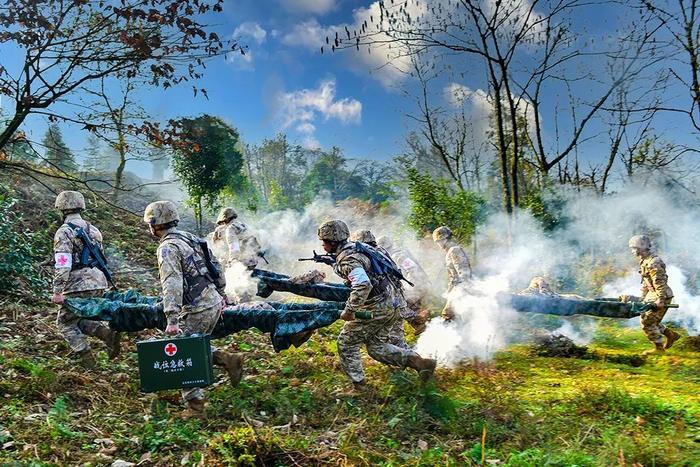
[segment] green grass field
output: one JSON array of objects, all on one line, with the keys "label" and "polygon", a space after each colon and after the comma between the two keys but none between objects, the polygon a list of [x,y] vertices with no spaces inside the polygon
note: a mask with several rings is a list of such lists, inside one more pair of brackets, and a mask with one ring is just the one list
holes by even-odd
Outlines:
[{"label": "green grass field", "polygon": [[126,339],[126,352],[116,363],[107,361],[105,352],[99,351],[99,368],[90,374],[72,364],[67,347],[56,335],[52,308],[17,308],[6,304],[0,310],[0,396],[3,402],[0,411],[0,465],[42,465],[63,464],[108,465],[118,459],[145,465],[481,465],[528,466],[612,466],[700,466],[700,354],[681,343],[664,356],[650,358],[640,366],[624,364],[648,347],[640,330],[601,320],[588,359],[536,357],[531,345],[521,343],[500,352],[489,362],[472,361],[450,370],[439,370],[435,383],[422,388],[412,370],[400,371],[367,361],[370,389],[362,395],[347,395],[349,386],[338,365],[334,340],[339,324],[320,331],[306,346],[275,355],[266,336],[249,331],[228,340],[248,354],[246,377],[237,389],[231,388],[225,379],[210,390],[209,419],[184,421],[173,415],[182,408],[177,391],[146,395],[139,393],[134,338]]}]

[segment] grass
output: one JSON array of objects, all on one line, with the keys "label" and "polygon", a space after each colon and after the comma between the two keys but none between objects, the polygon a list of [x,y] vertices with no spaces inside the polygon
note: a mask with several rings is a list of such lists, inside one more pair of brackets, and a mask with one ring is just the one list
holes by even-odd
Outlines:
[{"label": "grass", "polygon": [[[290,465],[465,466],[482,464],[519,467],[562,466],[700,466],[700,348],[679,344],[664,356],[640,359],[639,354],[649,346],[640,330],[615,320],[599,319],[593,342],[583,359],[537,357],[527,338],[497,353],[491,362],[469,361],[452,370],[438,370],[436,382],[422,388],[414,372],[393,369],[365,360],[370,388],[360,396],[345,395],[350,386],[339,366],[335,342],[340,324],[322,330],[301,348],[275,354],[267,337],[251,330],[216,343],[220,346],[230,345],[247,353],[246,378],[234,389],[224,380],[209,390],[209,420],[183,421],[174,416],[182,407],[177,390],[147,395],[139,392],[134,341],[146,337],[128,336],[123,344],[126,351],[117,362],[109,362],[100,342],[96,342],[98,368],[88,373],[75,364],[55,325],[55,307],[38,299],[27,304],[4,303],[0,308],[0,376],[0,465],[109,465],[118,459],[145,465]],[[95,208],[90,217],[106,234],[113,256],[129,268],[152,268],[155,245],[138,221]],[[532,328],[556,329],[562,321],[542,314],[523,321],[523,337]],[[38,206],[23,206],[32,224],[50,232],[57,219],[43,216]],[[147,293],[157,285],[151,275],[129,279]],[[23,199],[49,206],[51,202],[27,196]]]},{"label": "grass", "polygon": [[[479,465],[482,458],[482,436],[486,430],[484,459],[494,465],[520,466],[623,465],[688,466],[700,464],[700,384],[697,378],[700,355],[679,348],[636,367],[605,358],[571,359],[536,357],[529,344],[516,345],[498,353],[492,362],[470,361],[452,370],[439,370],[436,383],[421,388],[415,374],[367,362],[370,389],[359,397],[342,394],[350,387],[340,371],[335,352],[336,324],[319,332],[306,346],[275,355],[265,335],[247,331],[227,343],[249,349],[247,376],[237,389],[223,383],[209,391],[211,417],[206,421],[184,421],[172,416],[181,408],[177,391],[146,395],[138,393],[133,337],[127,339],[127,354],[117,363],[107,361],[104,351],[98,352],[98,369],[88,374],[74,365],[63,342],[49,333],[40,347],[33,341],[33,330],[53,326],[49,311],[34,310],[24,323],[7,322],[10,311],[5,309],[1,337],[13,336],[12,345],[0,347],[0,366],[9,377],[0,383],[0,418],[14,445],[0,452],[0,464],[42,462],[104,464],[120,458],[136,463],[145,458],[152,465],[170,465],[184,460],[184,465],[291,465],[328,464],[373,465]],[[644,348],[641,331],[604,322],[591,349],[599,358],[635,355]],[[109,449],[96,440],[107,438],[114,443]],[[618,338],[608,346],[612,333]]]}]

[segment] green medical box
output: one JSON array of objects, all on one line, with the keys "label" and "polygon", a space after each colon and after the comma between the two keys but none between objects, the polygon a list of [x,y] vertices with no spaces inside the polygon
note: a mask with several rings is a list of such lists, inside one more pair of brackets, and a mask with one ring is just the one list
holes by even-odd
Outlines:
[{"label": "green medical box", "polygon": [[137,350],[141,390],[145,392],[153,392],[162,390],[195,387],[204,387],[213,383],[214,379],[209,336],[193,336],[191,337],[177,337],[137,342]]}]

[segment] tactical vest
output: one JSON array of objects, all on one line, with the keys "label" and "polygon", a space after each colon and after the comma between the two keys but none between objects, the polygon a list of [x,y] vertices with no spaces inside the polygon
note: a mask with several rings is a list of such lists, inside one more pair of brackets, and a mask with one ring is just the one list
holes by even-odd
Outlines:
[{"label": "tactical vest", "polygon": [[[390,295],[391,291],[388,289],[392,287],[400,289],[402,284],[385,274],[379,274],[370,267],[365,269],[370,281],[372,288],[367,298],[372,299],[379,297],[381,295]],[[352,243],[350,247],[341,250],[336,257],[336,266],[333,267],[338,274],[338,265],[343,259],[352,254],[358,254],[367,258],[371,262],[371,258],[368,254],[357,249],[356,243]]]},{"label": "tactical vest", "polygon": [[[71,241],[73,248],[72,254],[73,258],[72,262],[71,271],[74,271],[90,267],[89,263],[89,252],[86,246],[82,240],[78,239],[81,246],[77,246],[75,241]],[[68,222],[64,224],[69,227],[74,234],[76,239],[78,237],[77,230],[83,228],[71,222]],[[83,229],[91,240],[96,243],[94,239],[90,234],[91,223],[85,221],[86,225]]]},{"label": "tactical vest", "polygon": [[170,238],[178,238],[186,243],[194,252],[194,264],[198,274],[185,273],[183,267],[183,278],[185,285],[183,293],[183,305],[190,305],[199,297],[211,283],[218,289],[225,286],[225,279],[220,267],[211,260],[209,249],[206,241],[186,232],[170,232],[163,237],[163,242]]}]

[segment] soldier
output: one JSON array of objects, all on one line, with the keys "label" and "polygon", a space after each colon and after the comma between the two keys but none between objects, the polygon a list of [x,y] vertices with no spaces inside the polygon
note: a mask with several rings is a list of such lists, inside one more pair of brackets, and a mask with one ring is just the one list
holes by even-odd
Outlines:
[{"label": "soldier", "polygon": [[[348,242],[349,232],[347,225],[343,221],[335,220],[323,223],[318,230],[318,238],[322,241],[324,250],[337,259],[334,269],[337,275],[349,282],[351,292],[341,316],[346,322],[338,338],[337,344],[341,365],[353,384],[356,391],[365,387],[365,376],[359,347],[364,343],[370,356],[374,359],[385,364],[412,368],[418,371],[423,381],[427,381],[432,375],[436,366],[436,360],[423,358],[412,350],[398,347],[388,343],[388,335],[391,328],[400,318],[397,308],[400,299],[397,285],[394,279],[374,271],[369,254],[359,252],[355,243]],[[373,319],[355,321],[355,314],[359,309],[373,312]]]},{"label": "soldier", "polygon": [[377,239],[377,244],[391,255],[401,269],[405,277],[413,283],[414,287],[405,288],[405,296],[408,308],[412,309],[411,316],[413,317],[406,318],[410,325],[413,327],[416,334],[422,333],[425,329],[429,316],[428,310],[423,308],[423,301],[426,297],[430,288],[430,280],[427,274],[412,254],[408,251],[394,244],[390,238],[386,236],[382,236]]},{"label": "soldier", "polygon": [[[448,295],[457,285],[469,282],[472,278],[472,273],[469,259],[465,251],[456,241],[451,230],[447,226],[442,226],[435,229],[432,235],[434,242],[440,246],[446,253],[446,258],[445,258],[448,275]],[[443,319],[450,320],[454,318],[454,310],[449,297],[442,313]]]},{"label": "soldier", "polygon": [[[179,217],[175,205],[169,201],[158,201],[147,205],[144,214],[144,222],[149,225],[150,231],[160,242],[157,252],[164,310],[167,320],[166,335],[187,334],[210,334],[215,326],[223,310],[225,303],[225,280],[222,273],[217,279],[210,274],[203,248],[209,248],[199,243],[201,239],[190,233],[178,230]],[[228,374],[232,385],[236,387],[242,376],[243,358],[242,354],[233,354],[212,348],[214,364],[224,367]],[[204,417],[205,395],[203,388],[182,389],[182,396],[189,408],[182,414],[186,417]],[[210,266],[218,268],[218,264],[210,251]]]},{"label": "soldier", "polygon": [[58,314],[58,326],[63,336],[84,367],[90,369],[95,367],[96,362],[86,336],[95,336],[105,343],[110,360],[116,358],[120,352],[120,334],[103,323],[82,319],[63,306],[65,297],[93,298],[102,296],[108,285],[106,277],[100,269],[82,264],[83,250],[87,247],[77,235],[78,228],[84,230],[97,247],[101,249],[102,235],[99,229],[82,219],[81,213],[85,208],[85,200],[81,193],[74,191],[62,191],[56,198],[55,207],[62,212],[63,222],[55,234],[54,239],[55,271],[53,282],[53,303],[62,305]]},{"label": "soldier", "polygon": [[[670,348],[681,336],[671,329],[667,328],[661,323],[673,298],[673,292],[669,286],[665,263],[656,255],[651,253],[651,241],[646,235],[635,235],[629,241],[628,245],[639,261],[642,281],[641,297],[622,296],[622,301],[638,301],[653,302],[657,308],[641,313],[641,326],[649,341],[653,343],[656,348],[643,352],[647,354],[659,354]],[[667,338],[664,346],[663,336]]]},{"label": "soldier", "polygon": [[226,207],[220,211],[217,220],[217,226],[214,232],[213,237],[215,243],[223,244],[225,248],[220,249],[226,251],[225,263],[227,267],[235,261],[240,261],[250,270],[255,269],[258,263],[259,259],[263,254],[261,247],[257,239],[251,232],[247,225],[237,219],[238,215],[232,207]]}]

